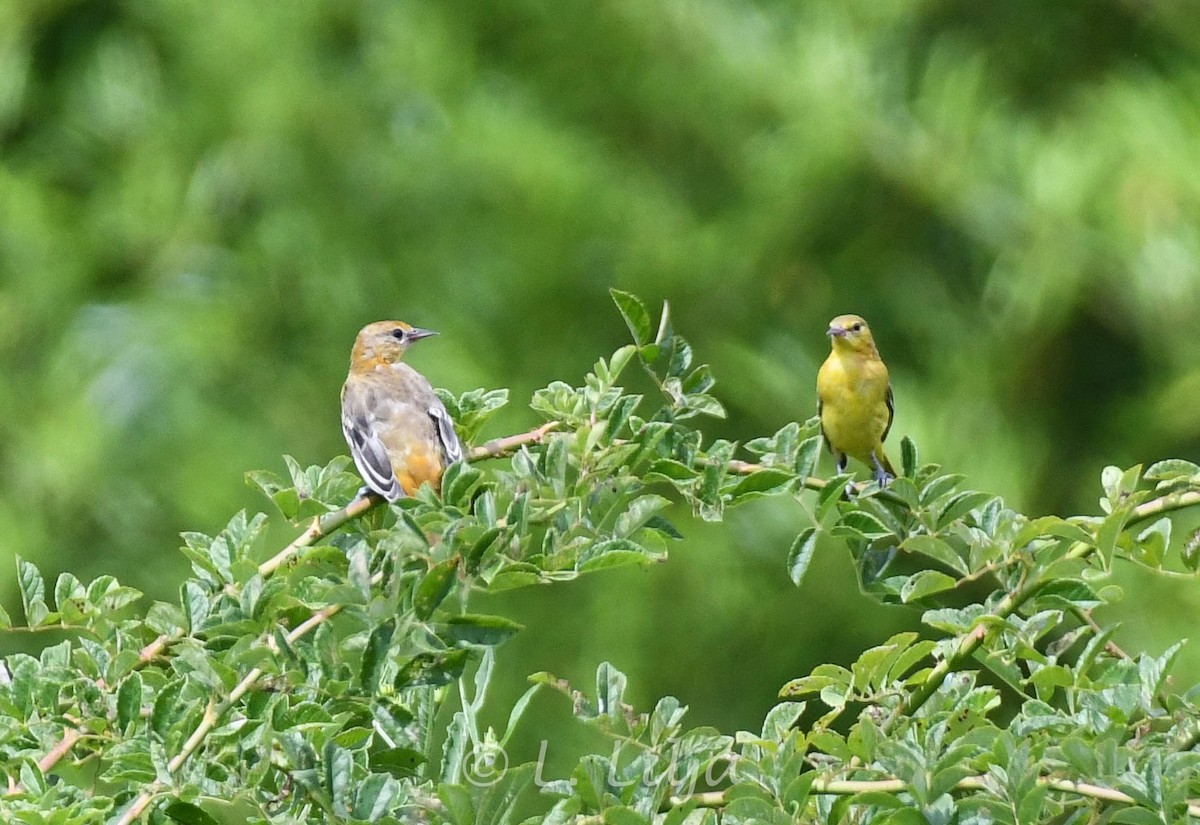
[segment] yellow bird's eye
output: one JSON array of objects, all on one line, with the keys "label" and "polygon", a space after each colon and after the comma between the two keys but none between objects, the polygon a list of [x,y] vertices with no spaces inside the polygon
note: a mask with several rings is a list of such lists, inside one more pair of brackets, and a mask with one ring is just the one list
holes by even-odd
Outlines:
[{"label": "yellow bird's eye", "polygon": [[856,323],[851,326],[851,331],[857,332],[862,329],[862,323]]}]

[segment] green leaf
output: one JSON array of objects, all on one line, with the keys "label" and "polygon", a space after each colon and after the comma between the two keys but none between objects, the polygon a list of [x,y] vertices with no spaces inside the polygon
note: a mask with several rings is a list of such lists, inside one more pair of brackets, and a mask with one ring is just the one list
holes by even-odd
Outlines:
[{"label": "green leaf", "polygon": [[450,617],[442,627],[441,635],[453,642],[477,646],[494,646],[503,643],[522,630],[524,626],[503,616],[471,614],[462,614]]},{"label": "green leaf", "polygon": [[1119,485],[1122,475],[1122,470],[1118,467],[1113,465],[1109,465],[1103,468],[1101,475],[1101,482],[1102,488],[1109,499],[1114,499],[1118,497],[1119,491]]},{"label": "green leaf", "polygon": [[807,527],[799,534],[793,543],[788,553],[787,564],[789,575],[796,586],[800,585],[815,553],[817,545],[818,529],[814,527]]},{"label": "green leaf", "polygon": [[802,480],[806,480],[814,471],[818,462],[823,441],[820,435],[816,435],[805,439],[798,447],[794,470]]},{"label": "green leaf", "polygon": [[868,539],[876,539],[893,535],[892,530],[874,515],[864,510],[855,509],[845,513],[842,517],[839,524],[834,526],[831,531],[832,535],[839,536],[843,534],[841,528],[848,528],[855,534],[859,534]]},{"label": "green leaf", "polygon": [[832,686],[845,686],[845,682],[834,677],[814,674],[789,681],[781,688],[778,695],[782,698],[794,698],[819,693],[826,688]]},{"label": "green leaf", "polygon": [[176,800],[166,806],[163,811],[170,819],[183,825],[220,825],[219,821],[199,807],[191,803]]},{"label": "green leaf", "polygon": [[354,802],[350,817],[355,820],[376,823],[393,808],[402,791],[400,783],[394,777],[384,774],[374,773],[360,783],[354,792]]},{"label": "green leaf", "polygon": [[901,452],[902,476],[910,478],[915,476],[918,465],[918,452],[916,444],[907,435],[901,439]]},{"label": "green leaf", "polygon": [[40,625],[48,613],[45,601],[45,583],[36,565],[23,559],[18,554],[15,558],[17,569],[18,585],[27,622],[32,628]]},{"label": "green leaf", "polygon": [[77,604],[86,602],[86,591],[81,582],[72,574],[63,571],[58,577],[55,587],[55,607],[61,613]]},{"label": "green leaf", "polygon": [[373,628],[364,649],[360,671],[360,681],[365,691],[372,694],[377,692],[381,675],[388,659],[388,655],[396,627],[396,621],[394,617],[390,617]]},{"label": "green leaf", "polygon": [[622,514],[618,517],[613,532],[617,537],[629,537],[642,527],[660,511],[670,504],[670,500],[662,496],[654,494],[645,494],[638,497],[629,502]]},{"label": "green leaf", "polygon": [[210,603],[207,593],[193,580],[188,580],[181,588],[181,604],[188,623],[188,632],[193,635],[201,629],[209,613]]},{"label": "green leaf", "polygon": [[1181,550],[1181,560],[1184,566],[1193,573],[1200,569],[1200,526],[1190,533]]},{"label": "green leaf", "polygon": [[578,569],[581,574],[630,565],[645,566],[662,560],[664,555],[651,552],[634,542],[627,539],[610,539],[592,546],[579,558]]},{"label": "green leaf", "polygon": [[756,471],[742,478],[730,492],[730,504],[734,505],[766,496],[787,491],[795,478],[793,474],[784,470],[768,468]]},{"label": "green leaf", "polygon": [[599,714],[608,716],[615,720],[620,719],[623,712],[622,706],[627,679],[624,673],[605,661],[598,666],[596,676],[597,698],[597,706]]},{"label": "green leaf", "polygon": [[821,522],[829,512],[845,494],[847,484],[853,480],[853,474],[840,474],[828,478],[825,485],[819,490],[818,495],[816,521]]},{"label": "green leaf", "polygon": [[887,676],[889,680],[896,681],[905,678],[914,665],[931,654],[937,647],[936,641],[928,640],[919,640],[914,642],[908,647],[894,660],[889,669]]},{"label": "green leaf", "polygon": [[1153,464],[1146,470],[1144,477],[1150,481],[1165,480],[1180,477],[1191,477],[1200,476],[1200,466],[1192,462],[1179,459],[1166,459]]},{"label": "green leaf", "polygon": [[1118,541],[1130,515],[1128,507],[1121,507],[1116,509],[1103,520],[1097,530],[1095,541],[1095,545],[1102,569],[1106,570],[1110,569]]},{"label": "green leaf", "polygon": [[540,583],[544,580],[539,570],[534,565],[523,563],[509,565],[495,573],[487,583],[489,591],[495,593],[522,588]]},{"label": "green leaf", "polygon": [[610,295],[625,321],[636,344],[640,346],[646,344],[651,340],[652,330],[650,316],[646,308],[639,298],[631,293],[614,288],[609,288]]},{"label": "green leaf", "polygon": [[900,547],[903,551],[921,554],[944,564],[964,575],[970,573],[967,564],[948,542],[933,536],[923,534],[910,536],[901,543]]},{"label": "green leaf", "polygon": [[294,486],[288,484],[278,475],[268,471],[256,470],[246,472],[245,477],[247,482],[260,490],[272,501],[287,520],[294,521],[299,514],[301,498]]},{"label": "green leaf", "polygon": [[974,491],[964,491],[952,497],[938,517],[936,524],[939,531],[949,524],[959,519],[974,510],[997,498],[994,494]]},{"label": "green leaf", "polygon": [[474,803],[469,789],[464,785],[444,783],[438,785],[438,799],[440,800],[454,825],[476,825],[476,815]]},{"label": "green leaf", "polygon": [[1164,517],[1157,520],[1138,534],[1136,540],[1140,548],[1143,562],[1152,567],[1161,567],[1170,543],[1172,524],[1170,518]]},{"label": "green leaf", "polygon": [[955,489],[966,477],[961,474],[948,474],[934,477],[919,492],[919,501],[921,506],[928,507]]},{"label": "green leaf", "polygon": [[185,683],[183,677],[170,680],[158,690],[154,698],[154,705],[150,716],[151,729],[161,737],[165,737],[171,726],[180,720],[190,709],[180,701]]},{"label": "green leaf", "polygon": [[939,571],[923,570],[909,577],[902,587],[900,592],[901,602],[910,603],[937,593],[952,589],[957,584],[955,579]]},{"label": "green leaf", "polygon": [[471,498],[483,480],[483,472],[479,469],[464,461],[452,463],[447,469],[442,480],[442,498],[447,503],[468,509]]},{"label": "green leaf", "polygon": [[371,753],[369,757],[370,768],[374,771],[383,771],[398,779],[404,779],[418,776],[420,767],[426,760],[425,755],[413,749],[401,747],[395,747]]},{"label": "green leaf", "polygon": [[418,654],[402,665],[393,684],[398,689],[420,685],[436,686],[446,684],[460,676],[467,663],[469,655],[467,649],[456,649],[435,653],[424,653]]},{"label": "green leaf", "polygon": [[128,730],[130,726],[140,722],[141,715],[143,688],[143,681],[139,672],[135,671],[124,678],[120,685],[117,695],[117,726],[123,732]]},{"label": "green leaf", "polygon": [[331,741],[325,744],[322,761],[325,769],[325,787],[333,801],[335,814],[346,817],[349,813],[350,792],[354,782],[353,771],[353,754]]},{"label": "green leaf", "polygon": [[433,566],[426,574],[418,586],[414,597],[413,606],[415,615],[422,621],[429,619],[454,586],[460,558],[455,556]]}]

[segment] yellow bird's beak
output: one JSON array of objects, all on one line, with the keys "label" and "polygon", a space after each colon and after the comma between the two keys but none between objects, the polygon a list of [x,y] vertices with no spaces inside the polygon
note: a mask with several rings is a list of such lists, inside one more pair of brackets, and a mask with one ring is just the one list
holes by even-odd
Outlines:
[{"label": "yellow bird's beak", "polygon": [[839,326],[830,326],[827,331],[827,335],[832,338],[847,336],[847,330]]}]

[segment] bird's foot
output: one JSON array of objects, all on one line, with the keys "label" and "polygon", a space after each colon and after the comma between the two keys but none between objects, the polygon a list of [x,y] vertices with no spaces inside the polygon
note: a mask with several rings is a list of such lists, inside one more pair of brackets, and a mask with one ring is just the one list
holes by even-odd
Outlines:
[{"label": "bird's foot", "polygon": [[886,471],[882,464],[876,456],[872,453],[871,457],[874,468],[874,478],[881,489],[886,488],[890,482],[894,477]]}]

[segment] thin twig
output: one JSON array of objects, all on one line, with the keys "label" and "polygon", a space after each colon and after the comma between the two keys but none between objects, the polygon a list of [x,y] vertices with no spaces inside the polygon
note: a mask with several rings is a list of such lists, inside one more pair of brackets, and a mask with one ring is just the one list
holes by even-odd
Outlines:
[{"label": "thin twig", "polygon": [[486,459],[504,457],[525,444],[540,443],[548,433],[560,426],[559,421],[551,421],[527,432],[492,440],[473,448],[467,456],[468,461],[473,462]]},{"label": "thin twig", "polygon": [[[259,573],[265,578],[271,575],[303,548],[310,546],[338,529],[349,521],[360,516],[379,504],[381,500],[373,496],[360,496],[341,508],[315,518],[304,532],[277,554],[259,566]],[[467,457],[470,462],[505,456],[523,445],[541,442],[549,432],[559,426],[559,422],[551,421],[529,431],[492,440],[473,448]],[[75,728],[66,728],[63,737],[38,763],[44,774],[65,757],[83,735]],[[138,668],[146,666],[165,651],[168,646],[183,637],[182,633],[160,635],[140,650],[137,664]],[[19,791],[21,787],[18,782],[9,792]]]},{"label": "thin twig", "polygon": [[[880,793],[901,793],[908,790],[909,785],[900,779],[891,778],[878,780],[814,780],[810,792],[815,794],[845,796],[871,792]],[[1037,783],[1052,790],[1119,804],[1137,805],[1137,801],[1132,797],[1120,791],[1095,784],[1039,776]],[[670,804],[675,807],[694,802],[698,807],[717,808],[727,805],[727,791],[713,791],[687,796],[671,797]],[[987,778],[983,776],[969,776],[959,781],[952,789],[963,791],[989,790]],[[1188,807],[1188,815],[1200,817],[1200,804],[1190,803]]]},{"label": "thin twig", "polygon": [[[251,689],[255,686],[263,674],[263,670],[257,667],[249,671],[222,702],[210,701],[201,721],[177,754],[168,761],[167,768],[171,774],[176,773],[182,766],[199,748],[210,732],[230,709]],[[342,610],[343,604],[332,604],[316,612],[286,635],[287,642],[292,644]],[[130,825],[142,814],[162,788],[162,783],[156,781],[136,798],[117,821],[116,825]]]}]

